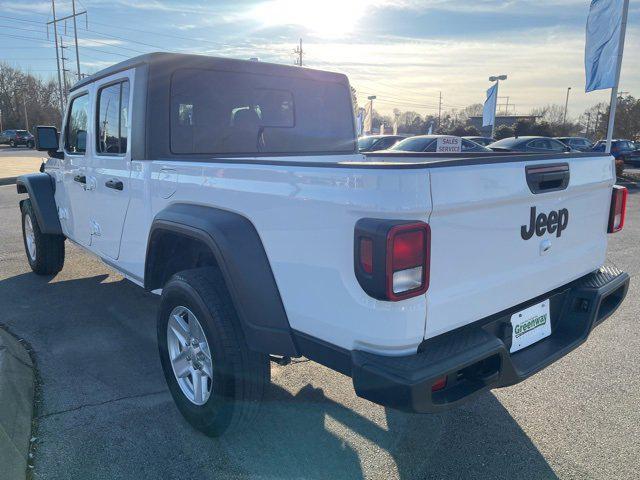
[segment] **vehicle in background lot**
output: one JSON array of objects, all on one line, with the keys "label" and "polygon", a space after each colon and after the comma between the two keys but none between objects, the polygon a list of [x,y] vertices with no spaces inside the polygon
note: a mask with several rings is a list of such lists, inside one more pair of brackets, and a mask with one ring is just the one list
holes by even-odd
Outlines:
[{"label": "vehicle in background lot", "polygon": [[474,136],[463,136],[462,138],[473,142],[483,146],[487,146],[496,141],[492,138],[488,137]]},{"label": "vehicle in background lot", "polygon": [[51,153],[43,172],[18,177],[23,233],[27,261],[36,274],[51,275],[62,270],[67,237],[142,288],[161,295],[156,329],[160,358],[167,384],[179,410],[194,427],[212,436],[251,423],[270,380],[270,360],[284,365],[301,355],[351,377],[358,396],[388,407],[422,413],[445,410],[490,389],[512,385],[530,377],[583,343],[595,327],[616,311],[627,293],[630,276],[614,268],[604,268],[608,234],[623,229],[627,190],[616,185],[610,156],[601,154],[496,154],[488,151],[442,154],[388,151],[363,155],[358,152],[349,81],[345,75],[291,66],[180,54],[147,54],[110,67],[84,79],[71,88],[60,141],[55,127],[37,127],[37,149]]},{"label": "vehicle in background lot", "polygon": [[360,152],[369,152],[379,150],[386,150],[405,138],[407,136],[397,135],[373,135],[369,136],[358,137],[358,148]]},{"label": "vehicle in background lot", "polygon": [[[623,175],[625,164],[634,164],[636,161],[635,144],[629,140],[623,139],[612,139],[610,154],[616,159],[616,169],[617,175]],[[592,150],[596,152],[605,152],[607,140],[599,140],[594,146]]]},{"label": "vehicle in background lot", "polygon": [[523,136],[519,137],[510,137],[499,140],[489,145],[490,149],[497,152],[517,152],[540,153],[554,153],[571,152],[575,150],[556,139],[548,137],[532,136]]},{"label": "vehicle in background lot", "polygon": [[[409,137],[397,143],[388,150],[392,151],[419,152],[436,152],[437,149],[438,139],[449,138],[461,138],[447,135],[421,135],[419,136]],[[491,152],[491,150],[483,146],[469,140],[462,138],[461,141],[461,151],[466,153],[477,152]]]},{"label": "vehicle in background lot", "polygon": [[572,148],[572,149],[584,152],[592,150],[594,145],[590,140],[584,137],[555,137],[555,139]]},{"label": "vehicle in background lot", "polygon": [[[613,139],[611,145],[611,154],[618,160],[622,160],[624,163],[637,150],[635,143],[629,140],[623,139]],[[605,151],[607,140],[600,140],[593,146],[593,151],[598,152],[603,152]]]},{"label": "vehicle in background lot", "polygon": [[0,133],[0,144],[7,144],[14,148],[23,145],[29,148],[34,148],[35,144],[34,137],[29,131],[25,130],[19,130],[9,129],[11,130],[6,130]]}]

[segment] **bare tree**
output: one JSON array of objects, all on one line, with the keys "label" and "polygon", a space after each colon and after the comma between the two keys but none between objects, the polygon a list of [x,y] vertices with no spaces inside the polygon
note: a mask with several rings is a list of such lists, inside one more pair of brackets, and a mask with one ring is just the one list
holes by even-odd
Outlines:
[{"label": "bare tree", "polygon": [[16,69],[4,63],[0,63],[0,109],[2,113],[3,129],[22,129],[27,127],[27,118],[25,118],[25,111],[28,118],[29,127],[40,124],[60,126],[61,113],[58,106],[59,102],[57,86],[53,80],[46,81],[32,75]]}]

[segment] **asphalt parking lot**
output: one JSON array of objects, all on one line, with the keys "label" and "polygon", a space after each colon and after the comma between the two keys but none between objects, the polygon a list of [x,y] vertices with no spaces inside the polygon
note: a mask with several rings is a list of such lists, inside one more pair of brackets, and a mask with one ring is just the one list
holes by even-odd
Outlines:
[{"label": "asphalt parking lot", "polygon": [[639,237],[640,196],[635,189],[630,196],[625,231],[610,238],[609,261],[631,273],[633,279],[626,301],[617,313],[596,330],[587,344],[521,385],[485,394],[476,402],[443,414],[422,416],[393,412],[355,397],[349,379],[311,362],[300,361],[287,367],[272,367],[273,385],[253,431],[212,440],[192,430],[180,416],[166,388],[156,350],[155,321],[157,298],[108,270],[104,265],[68,243],[65,269],[52,279],[32,275],[24,256],[15,186],[0,188],[0,303],[3,313],[0,322],[32,345],[39,368],[42,397],[38,408],[34,478],[48,479],[321,478],[400,478],[404,479],[483,478],[636,479],[640,444],[640,335],[638,327],[640,254]]}]

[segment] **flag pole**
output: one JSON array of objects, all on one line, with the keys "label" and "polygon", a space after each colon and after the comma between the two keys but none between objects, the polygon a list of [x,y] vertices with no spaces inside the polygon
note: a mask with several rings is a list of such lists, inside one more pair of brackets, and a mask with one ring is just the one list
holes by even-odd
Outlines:
[{"label": "flag pole", "polygon": [[610,108],[608,125],[606,147],[605,152],[610,154],[614,130],[616,109],[618,100],[618,91],[624,47],[628,14],[629,0],[624,0],[620,34],[619,48],[617,62],[615,82],[611,91]]}]

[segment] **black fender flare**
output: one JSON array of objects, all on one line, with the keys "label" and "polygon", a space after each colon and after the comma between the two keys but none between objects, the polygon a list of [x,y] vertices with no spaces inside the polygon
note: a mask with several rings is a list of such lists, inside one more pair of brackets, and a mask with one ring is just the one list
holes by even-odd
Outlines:
[{"label": "black fender flare", "polygon": [[167,231],[180,234],[201,241],[210,248],[224,278],[244,333],[249,348],[262,353],[292,356],[298,356],[298,351],[280,294],[265,250],[257,231],[251,221],[239,214],[216,208],[190,204],[173,204],[161,211],[155,216],[150,230],[146,256],[144,286],[149,290],[161,288],[157,262],[153,255],[154,241]]},{"label": "black fender flare", "polygon": [[19,176],[16,181],[16,187],[19,194],[26,193],[29,195],[36,219],[42,233],[56,235],[63,235],[54,196],[55,190],[55,183],[51,176],[47,173],[35,173]]}]

